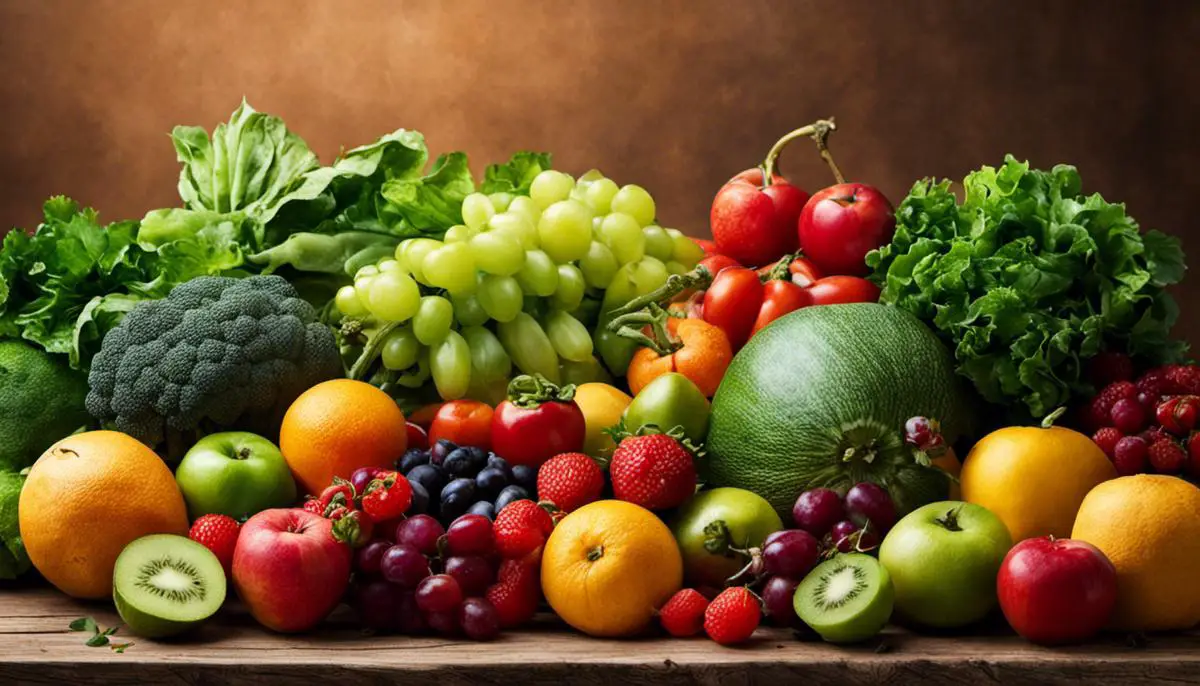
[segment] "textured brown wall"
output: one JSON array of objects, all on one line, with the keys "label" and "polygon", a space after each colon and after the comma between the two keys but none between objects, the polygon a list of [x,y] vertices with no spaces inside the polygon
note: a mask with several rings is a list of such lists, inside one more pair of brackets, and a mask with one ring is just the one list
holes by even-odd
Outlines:
[{"label": "textured brown wall", "polygon": [[[921,0],[870,3],[675,1],[542,2],[329,0],[248,0],[216,3],[199,0],[0,0],[0,226],[31,226],[44,195],[67,192],[111,218],[138,217],[147,209],[175,203],[176,163],[166,134],[175,123],[215,125],[246,96],[257,109],[279,114],[325,158],[400,126],[422,130],[435,150],[467,149],[478,166],[521,148],[554,151],[558,167],[578,173],[596,165],[618,181],[643,183],[658,198],[662,220],[693,234],[706,233],[710,197],[728,176],[758,161],[777,135],[820,116],[836,115],[841,128],[831,145],[848,175],[878,185],[895,201],[921,175],[953,176],[1013,153],[1043,166],[1066,160],[1080,166],[1086,187],[1125,201],[1141,223],[1183,236],[1187,246],[1200,250],[1194,206],[1200,198],[1200,140],[1192,129],[1200,108],[1200,2]],[[801,143],[783,161],[793,179],[812,189],[829,181],[818,160]],[[1200,308],[1184,303],[1185,329],[1200,334]]]}]

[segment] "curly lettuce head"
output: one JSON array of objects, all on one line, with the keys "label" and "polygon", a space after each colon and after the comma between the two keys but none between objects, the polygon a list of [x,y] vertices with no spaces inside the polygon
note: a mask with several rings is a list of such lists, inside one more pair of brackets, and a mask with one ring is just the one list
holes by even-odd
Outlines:
[{"label": "curly lettuce head", "polygon": [[959,370],[989,402],[1008,406],[1018,414],[1041,417],[1091,390],[1082,374],[1085,360],[1104,350],[1123,351],[1150,365],[1177,359],[1186,347],[1168,337],[1179,311],[1164,287],[1181,281],[1186,270],[1179,241],[1154,230],[1142,234],[1121,203],[1107,203],[1099,194],[1082,195],[1080,176],[1074,167],[1060,164],[1049,171],[1036,170],[1008,155],[1000,168],[985,167],[966,176],[961,203],[950,190],[950,181],[923,180],[916,183],[897,211],[897,228],[892,242],[867,256],[873,279],[882,289],[881,301],[908,310],[929,324],[954,352]]}]

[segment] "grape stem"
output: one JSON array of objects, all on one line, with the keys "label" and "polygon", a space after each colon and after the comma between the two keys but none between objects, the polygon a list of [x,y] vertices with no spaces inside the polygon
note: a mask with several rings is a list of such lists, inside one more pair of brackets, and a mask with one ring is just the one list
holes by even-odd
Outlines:
[{"label": "grape stem", "polygon": [[[634,341],[645,347],[652,349],[661,357],[670,355],[682,348],[683,344],[671,335],[666,326],[668,314],[657,302],[650,302],[644,309],[619,316],[609,324],[610,330],[614,328],[617,335]],[[643,330],[646,325],[650,327],[652,334],[648,336]]]},{"label": "grape stem", "polygon": [[820,155],[830,169],[838,184],[845,183],[845,178],[833,158],[827,146],[829,134],[837,129],[833,116],[827,119],[823,119],[790,132],[779,139],[770,149],[762,166],[763,172],[763,189],[771,185],[778,158],[784,148],[793,140],[803,137],[809,137],[813,139]]},{"label": "grape stem", "polygon": [[617,322],[623,316],[636,313],[652,304],[667,304],[676,296],[683,292],[691,289],[704,290],[712,283],[713,275],[707,268],[701,265],[696,267],[693,271],[683,274],[671,274],[664,285],[644,295],[636,297],[622,306],[609,311],[606,315],[609,319],[608,330],[619,334],[624,325]]},{"label": "grape stem", "polygon": [[362,352],[349,371],[347,377],[353,380],[362,380],[375,361],[380,355],[387,336],[399,326],[399,322],[388,322],[381,327],[367,342]]}]

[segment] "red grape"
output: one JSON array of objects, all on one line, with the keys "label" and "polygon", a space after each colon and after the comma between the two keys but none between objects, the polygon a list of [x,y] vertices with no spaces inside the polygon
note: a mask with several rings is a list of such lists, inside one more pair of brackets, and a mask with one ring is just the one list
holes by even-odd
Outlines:
[{"label": "red grape", "polygon": [[445,573],[455,579],[461,588],[463,595],[468,597],[482,596],[495,579],[495,569],[486,558],[475,555],[450,557],[445,562]]},{"label": "red grape", "polygon": [[765,612],[776,626],[786,627],[796,625],[798,621],[794,608],[793,601],[795,590],[800,581],[784,576],[772,576],[763,587],[761,594]]},{"label": "red grape", "polygon": [[452,576],[445,574],[440,574],[424,578],[416,588],[416,600],[418,606],[424,614],[447,612],[453,610],[463,601],[463,593],[459,584]]},{"label": "red grape", "polygon": [[458,624],[468,638],[478,641],[485,641],[493,639],[499,634],[500,628],[498,613],[492,604],[481,598],[471,598],[464,601],[458,611]]},{"label": "red grape", "polygon": [[423,554],[433,556],[437,554],[438,540],[445,532],[443,526],[433,517],[422,514],[406,519],[397,526],[395,538],[397,543],[407,543],[413,546]]},{"label": "red grape", "polygon": [[816,538],[804,530],[784,530],[770,535],[764,543],[762,553],[765,571],[769,574],[803,578],[818,562],[820,555],[820,545]]},{"label": "red grape", "polygon": [[355,587],[352,592],[352,604],[363,626],[374,630],[394,630],[400,628],[400,619],[403,606],[404,590],[397,586],[384,580],[372,580]]},{"label": "red grape", "polygon": [[488,555],[494,550],[493,526],[491,520],[480,514],[466,514],[456,519],[446,531],[447,541],[447,551],[452,555]]},{"label": "red grape", "polygon": [[1114,426],[1125,434],[1136,434],[1146,427],[1149,417],[1146,407],[1137,400],[1125,398],[1117,401],[1113,406],[1110,412],[1110,418]]},{"label": "red grape", "polygon": [[793,517],[797,526],[818,538],[825,535],[835,523],[845,518],[845,512],[839,495],[831,489],[825,488],[815,488],[801,494],[793,507]]},{"label": "red grape", "polygon": [[862,526],[869,521],[874,529],[878,532],[887,532],[895,523],[897,518],[896,511],[893,501],[886,489],[874,483],[868,482],[862,482],[852,487],[845,496],[845,508],[851,520]]},{"label": "red grape", "polygon": [[426,624],[437,633],[444,636],[455,636],[459,633],[458,614],[457,609],[444,612],[425,613],[423,617]]},{"label": "red grape", "polygon": [[384,578],[391,582],[407,588],[414,588],[430,574],[428,560],[416,547],[407,543],[397,543],[389,548],[384,554],[381,560],[380,569]]},{"label": "red grape", "polygon": [[879,544],[879,537],[870,525],[861,530],[853,521],[844,520],[835,524],[831,531],[831,537],[839,552],[862,552],[874,549]]},{"label": "red grape", "polygon": [[1122,438],[1117,442],[1112,460],[1117,473],[1121,476],[1129,476],[1146,471],[1148,464],[1148,443],[1139,436],[1127,436]]},{"label": "red grape", "polygon": [[418,635],[424,633],[428,627],[416,603],[415,592],[408,590],[403,590],[398,613],[398,628],[401,633],[408,635]]},{"label": "red grape", "polygon": [[374,540],[356,551],[355,566],[356,571],[370,575],[378,574],[380,571],[380,564],[385,552],[392,546],[391,542],[384,540]]}]

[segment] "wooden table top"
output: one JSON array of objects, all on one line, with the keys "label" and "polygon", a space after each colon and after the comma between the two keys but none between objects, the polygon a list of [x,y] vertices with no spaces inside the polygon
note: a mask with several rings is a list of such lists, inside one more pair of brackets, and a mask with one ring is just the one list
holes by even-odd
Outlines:
[{"label": "wooden table top", "polygon": [[594,640],[571,631],[550,615],[526,629],[504,634],[494,642],[477,643],[428,638],[364,635],[346,609],[338,612],[317,632],[294,636],[277,635],[259,627],[241,608],[231,607],[187,637],[155,642],[117,633],[114,640],[135,642],[121,655],[105,647],[85,647],[86,636],[66,630],[71,620],[90,614],[104,628],[120,622],[110,603],[80,603],[44,587],[0,591],[0,684],[198,684],[259,684],[276,681],[347,684],[403,683],[420,684],[662,684],[834,684],[919,683],[924,685],[998,683],[1029,684],[1075,684],[1082,680],[1112,684],[1200,683],[1200,632],[1155,636],[1141,642],[1113,634],[1084,646],[1051,650],[1031,645],[1013,635],[928,636],[890,627],[880,638],[863,646],[841,647],[797,639],[790,630],[760,629],[746,645],[725,649],[705,639]]}]

